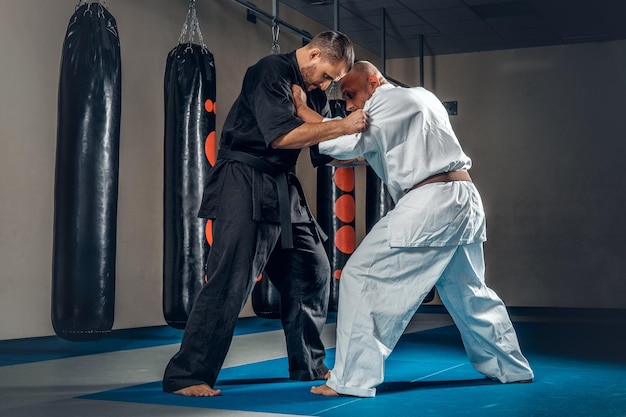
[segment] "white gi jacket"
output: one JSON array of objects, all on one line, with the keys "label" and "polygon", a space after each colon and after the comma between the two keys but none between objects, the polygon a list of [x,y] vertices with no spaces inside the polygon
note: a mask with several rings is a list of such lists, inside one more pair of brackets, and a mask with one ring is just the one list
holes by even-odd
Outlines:
[{"label": "white gi jacket", "polygon": [[344,136],[318,144],[320,152],[338,159],[351,159],[363,156],[386,185],[390,194],[397,206],[389,213],[389,242],[391,247],[453,246],[486,241],[484,210],[480,197],[475,187],[469,182],[453,187],[438,187],[438,183],[425,185],[407,193],[414,185],[435,174],[456,170],[469,170],[472,160],[464,153],[452,128],[445,108],[435,95],[422,87],[404,88],[382,83],[375,91],[363,108],[369,115],[369,128],[363,133]]}]

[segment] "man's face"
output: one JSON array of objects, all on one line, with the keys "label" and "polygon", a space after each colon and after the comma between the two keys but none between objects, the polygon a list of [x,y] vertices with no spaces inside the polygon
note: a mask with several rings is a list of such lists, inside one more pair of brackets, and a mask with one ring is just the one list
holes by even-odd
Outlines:
[{"label": "man's face", "polygon": [[303,79],[306,85],[307,92],[318,88],[325,90],[330,86],[331,82],[340,80],[346,73],[346,66],[344,62],[336,64],[332,64],[328,61],[321,59],[319,57],[310,61],[309,65],[300,68]]},{"label": "man's face", "polygon": [[346,102],[346,110],[351,112],[358,109],[363,109],[366,101],[371,97],[375,89],[371,84],[366,75],[353,72],[349,72],[341,81],[340,86],[343,98]]}]

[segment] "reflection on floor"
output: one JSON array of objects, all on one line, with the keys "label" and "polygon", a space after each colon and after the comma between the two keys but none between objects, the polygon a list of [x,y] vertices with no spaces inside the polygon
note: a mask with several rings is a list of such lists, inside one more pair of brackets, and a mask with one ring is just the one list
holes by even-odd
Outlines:
[{"label": "reflection on floor", "polygon": [[[458,332],[444,309],[437,306],[422,306],[386,364],[386,379],[375,399],[362,399],[350,397],[328,398],[317,397],[308,392],[311,383],[290,381],[287,377],[287,367],[283,336],[279,321],[256,318],[239,319],[235,338],[217,385],[224,394],[215,398],[187,398],[161,392],[160,383],[163,367],[178,347],[181,331],[166,327],[120,330],[96,342],[67,342],[55,337],[7,341],[0,341],[0,417],[93,417],[116,416],[122,417],[269,416],[426,416],[449,417],[469,416],[600,417],[626,417],[626,312],[622,310],[576,310],[510,309],[522,347],[536,374],[535,383],[503,385],[486,380],[471,367],[464,353]],[[328,365],[334,362],[334,325],[331,318],[324,331],[324,340],[328,350]]]}]

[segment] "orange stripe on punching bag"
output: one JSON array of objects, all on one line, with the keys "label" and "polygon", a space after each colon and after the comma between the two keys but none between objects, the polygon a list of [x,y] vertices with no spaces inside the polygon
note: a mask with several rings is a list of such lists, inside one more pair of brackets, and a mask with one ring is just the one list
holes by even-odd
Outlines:
[{"label": "orange stripe on punching bag", "polygon": [[334,236],[331,266],[333,270],[332,275],[334,279],[331,282],[331,289],[329,309],[332,311],[337,311],[338,301],[339,283],[342,273],[342,269],[350,255],[354,252],[356,245],[355,220],[355,202],[354,195],[355,183],[354,168],[336,168],[333,177],[334,188],[333,193],[334,201],[333,208],[335,219],[333,222]]},{"label": "orange stripe on punching bag", "polygon": [[[342,225],[336,232],[334,241],[336,248],[344,254],[349,255],[354,252],[356,245],[356,235],[354,226],[350,224]],[[354,197],[350,194],[345,194],[336,199],[335,205],[335,213],[338,219],[345,223],[353,223],[355,219],[355,204]],[[332,274],[336,279],[340,279],[342,270],[338,269]]]},{"label": "orange stripe on punching bag", "polygon": [[[217,154],[216,132],[212,130],[207,136],[205,142],[205,155],[211,167],[215,166]],[[207,218],[205,233],[206,240],[210,247],[213,245],[212,220]],[[205,110],[209,113],[215,113],[215,102],[209,98],[205,102]],[[205,281],[208,281],[208,277],[209,276],[205,275]]]},{"label": "orange stripe on punching bag", "polygon": [[335,244],[340,251],[348,255],[354,252],[355,246],[355,230],[353,226],[349,225],[344,225],[337,230],[335,237]]},{"label": "orange stripe on punching bag", "polygon": [[[205,236],[206,240],[209,245],[209,247],[212,246],[213,242],[212,224],[212,220],[208,218],[206,223],[205,230]],[[208,277],[205,273],[204,279],[206,283],[208,281]]]},{"label": "orange stripe on punching bag", "polygon": [[334,183],[341,191],[346,192],[353,192],[355,185],[354,172],[354,168],[337,168],[334,175]]},{"label": "orange stripe on punching bag", "polygon": [[205,110],[209,113],[217,114],[216,113],[216,102],[211,100],[210,98],[205,101]]},{"label": "orange stripe on punching bag", "polygon": [[[217,149],[216,134],[215,130],[211,130],[207,136],[205,140],[205,155],[211,167],[215,166],[217,155]],[[207,112],[216,115],[216,102],[209,98],[204,102],[204,107]]]},{"label": "orange stripe on punching bag", "polygon": [[353,226],[349,225],[344,225],[337,230],[335,236],[335,244],[338,249],[343,253],[349,255],[353,253],[355,249],[355,230]]},{"label": "orange stripe on punching bag", "polygon": [[345,223],[352,223],[355,219],[355,204],[354,197],[350,194],[343,194],[336,199],[334,207],[335,214],[339,220]]},{"label": "orange stripe on punching bag", "polygon": [[212,168],[215,165],[217,156],[216,135],[215,131],[211,131],[208,135],[205,141],[205,154],[208,161]]},{"label": "orange stripe on punching bag", "polygon": [[355,231],[354,227],[355,213],[355,202],[353,193],[355,185],[354,168],[337,168],[334,177],[334,182],[337,188],[345,193],[336,198],[334,206],[335,217],[346,225],[339,226],[335,234],[335,246],[344,254],[349,255],[354,252],[355,246]]},{"label": "orange stripe on punching bag", "polygon": [[209,245],[212,246],[213,242],[212,225],[212,220],[210,219],[208,219],[206,223],[206,227],[205,232],[206,239]]}]

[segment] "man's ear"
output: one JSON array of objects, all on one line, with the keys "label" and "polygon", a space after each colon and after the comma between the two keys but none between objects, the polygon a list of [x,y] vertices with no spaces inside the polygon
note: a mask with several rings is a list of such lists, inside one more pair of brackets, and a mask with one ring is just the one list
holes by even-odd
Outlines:
[{"label": "man's ear", "polygon": [[378,77],[374,74],[370,74],[368,78],[368,83],[372,89],[376,89],[379,85],[380,87],[380,81]]},{"label": "man's ear", "polygon": [[314,62],[317,60],[319,61],[321,58],[321,50],[318,48],[314,48],[316,47],[312,48],[308,51],[308,57],[310,62]]}]

